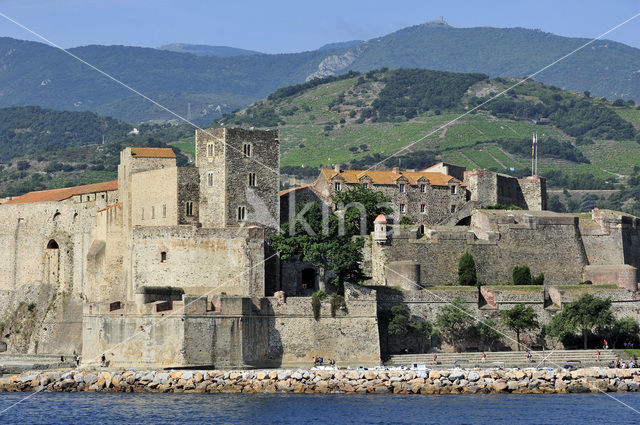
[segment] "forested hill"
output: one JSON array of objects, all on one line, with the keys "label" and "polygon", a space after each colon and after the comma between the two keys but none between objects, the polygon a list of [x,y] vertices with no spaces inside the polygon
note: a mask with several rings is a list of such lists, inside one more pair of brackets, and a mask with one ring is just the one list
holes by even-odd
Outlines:
[{"label": "forested hill", "polygon": [[[88,46],[70,49],[72,53],[104,70],[173,110],[200,123],[208,123],[222,114],[248,105],[281,87],[304,82],[311,76],[339,75],[351,70],[364,72],[382,67],[401,68],[420,68],[511,77],[531,74],[582,45],[587,39],[563,37],[539,31],[520,28],[455,28],[450,26],[425,24],[406,28],[388,35],[359,43],[333,43],[314,51],[288,54],[246,54],[236,49],[222,51],[217,47],[218,56],[196,56],[207,52],[195,46],[194,54],[173,52],[159,49],[118,46]],[[90,110],[131,122],[171,119],[175,118],[55,48],[39,43],[0,38],[0,106],[36,105],[62,110]],[[596,96],[640,100],[640,49],[601,39],[535,77],[538,81],[581,92],[588,90]],[[193,47],[183,45],[182,50],[187,51]]]},{"label": "forested hill", "polygon": [[[266,98],[239,112],[225,116],[218,124],[278,128],[281,133],[281,163],[286,174],[314,177],[320,167],[338,163],[350,168],[363,169],[374,165],[418,140],[409,150],[384,162],[382,166],[421,169],[442,160],[471,168],[483,168],[519,176],[531,175],[531,137],[538,133],[539,174],[547,177],[549,187],[564,189],[615,190],[617,194],[608,206],[618,209],[631,208],[640,198],[640,133],[640,110],[633,100],[608,100],[588,93],[577,93],[531,81],[511,89],[498,98],[483,105],[489,99],[514,85],[518,79],[490,78],[482,74],[465,74],[417,69],[382,69],[363,74],[351,73],[279,89]],[[632,212],[640,216],[640,201]]]}]

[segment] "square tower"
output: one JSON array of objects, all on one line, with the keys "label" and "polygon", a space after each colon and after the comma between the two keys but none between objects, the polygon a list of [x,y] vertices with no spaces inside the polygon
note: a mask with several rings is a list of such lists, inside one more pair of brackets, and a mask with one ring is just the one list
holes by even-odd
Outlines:
[{"label": "square tower", "polygon": [[237,128],[216,128],[218,129],[196,130],[195,140],[196,164],[200,177],[200,190],[199,219],[203,227],[234,227],[248,225],[254,225],[275,229],[279,228],[279,136],[277,130],[249,130]]}]

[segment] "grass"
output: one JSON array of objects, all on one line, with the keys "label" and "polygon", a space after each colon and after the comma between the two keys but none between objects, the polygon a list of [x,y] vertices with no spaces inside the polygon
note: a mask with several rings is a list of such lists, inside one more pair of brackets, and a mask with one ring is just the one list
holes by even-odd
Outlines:
[{"label": "grass", "polygon": [[625,353],[630,357],[633,355],[635,355],[638,357],[640,357],[640,349],[624,349]]},{"label": "grass", "polygon": [[617,285],[611,284],[606,284],[604,285],[561,285],[555,286],[557,289],[567,291],[577,291],[575,292],[583,291],[587,291],[612,290],[621,289]]},{"label": "grass", "polygon": [[186,154],[191,154],[189,155],[195,156],[195,142],[192,140],[189,141],[183,140],[180,141],[172,143],[172,146],[176,147],[181,151]]},{"label": "grass", "polygon": [[444,286],[426,286],[422,289],[432,291],[444,290],[449,291],[459,291],[472,292],[477,291],[477,288],[474,286],[448,285]]},{"label": "grass", "polygon": [[513,291],[511,292],[520,291],[528,292],[535,291],[540,291],[544,289],[543,285],[522,285],[500,284],[487,284],[487,288],[505,291]]}]

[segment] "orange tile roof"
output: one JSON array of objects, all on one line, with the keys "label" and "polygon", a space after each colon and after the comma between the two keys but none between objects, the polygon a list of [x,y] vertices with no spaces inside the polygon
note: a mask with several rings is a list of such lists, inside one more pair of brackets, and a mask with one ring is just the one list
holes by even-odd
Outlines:
[{"label": "orange tile roof", "polygon": [[131,147],[131,153],[133,157],[148,158],[176,158],[174,151],[170,148],[162,148],[140,147]]},{"label": "orange tile roof", "polygon": [[[410,185],[418,185],[417,181],[422,177],[426,178],[432,186],[447,186],[449,181],[453,179],[457,181],[454,177],[441,173],[433,172],[428,172],[400,171],[396,173],[393,171],[367,170],[342,170],[338,173],[332,169],[322,169],[321,172],[328,181],[340,174],[347,184],[355,184],[360,183],[362,177],[367,176],[371,179],[373,184],[382,185],[395,185],[398,178],[405,177]],[[464,183],[460,182],[463,187]]]},{"label": "orange tile roof", "polygon": [[42,202],[55,202],[67,199],[75,195],[117,190],[118,188],[118,183],[117,179],[112,181],[79,186],[64,188],[40,191],[29,192],[23,195],[16,197],[2,205]]}]

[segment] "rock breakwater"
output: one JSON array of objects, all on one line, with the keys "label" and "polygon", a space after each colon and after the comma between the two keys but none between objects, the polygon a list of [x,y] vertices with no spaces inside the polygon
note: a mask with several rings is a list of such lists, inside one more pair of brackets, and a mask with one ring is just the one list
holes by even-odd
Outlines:
[{"label": "rock breakwater", "polygon": [[563,370],[516,369],[500,370],[490,369],[454,370],[301,370],[187,371],[97,371],[35,372],[0,378],[0,392],[42,391],[61,392],[83,391],[92,392],[161,392],[212,393],[371,393],[420,394],[559,393],[612,392],[640,391],[640,369],[585,368],[571,371]]}]

